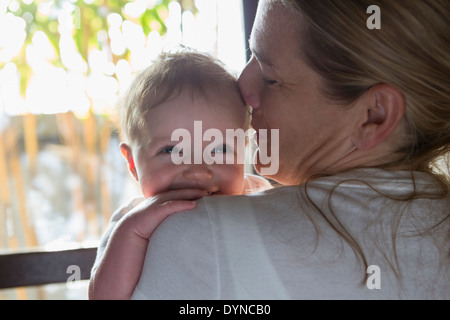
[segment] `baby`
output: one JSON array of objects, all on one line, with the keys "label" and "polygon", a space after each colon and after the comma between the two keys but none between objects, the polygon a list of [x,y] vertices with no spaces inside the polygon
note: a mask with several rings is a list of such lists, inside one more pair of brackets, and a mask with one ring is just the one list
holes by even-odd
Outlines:
[{"label": "baby", "polygon": [[247,141],[243,139],[228,138],[230,133],[247,132],[250,122],[250,115],[238,89],[236,78],[229,73],[219,61],[207,55],[189,51],[180,53],[162,54],[159,59],[136,78],[122,104],[122,128],[125,142],[120,143],[121,151],[127,162],[130,173],[140,185],[145,201],[141,199],[132,201],[129,206],[113,214],[110,224],[102,238],[93,270],[89,291],[90,298],[102,299],[111,298],[117,299],[130,297],[139,279],[149,238],[159,222],[142,213],[142,207],[153,209],[155,217],[162,211],[174,213],[195,208],[195,200],[208,195],[242,195],[271,188],[270,183],[261,177],[245,173],[243,152]]}]

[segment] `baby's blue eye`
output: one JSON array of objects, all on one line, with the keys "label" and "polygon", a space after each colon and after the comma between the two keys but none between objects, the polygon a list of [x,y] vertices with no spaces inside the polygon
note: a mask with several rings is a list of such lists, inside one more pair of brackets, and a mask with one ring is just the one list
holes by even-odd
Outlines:
[{"label": "baby's blue eye", "polygon": [[174,153],[178,153],[181,151],[177,148],[174,147],[176,146],[167,146],[163,148],[160,152],[161,153],[166,153],[170,154]]},{"label": "baby's blue eye", "polygon": [[219,146],[214,149],[213,152],[216,153],[226,153],[231,151],[229,147],[226,147],[228,146],[224,144],[224,145]]}]

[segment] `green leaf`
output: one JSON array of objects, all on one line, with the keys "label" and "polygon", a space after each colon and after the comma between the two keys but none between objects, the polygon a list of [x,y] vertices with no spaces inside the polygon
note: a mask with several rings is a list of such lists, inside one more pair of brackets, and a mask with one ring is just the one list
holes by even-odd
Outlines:
[{"label": "green leaf", "polygon": [[[58,28],[57,12],[66,4],[68,0],[55,0],[52,2],[48,0],[41,1],[31,1],[29,4],[19,1],[19,9],[11,13],[21,18],[25,13],[29,19],[26,28],[27,35],[20,53],[12,60],[18,67],[18,71],[20,74],[20,91],[24,96],[31,76],[32,70],[26,63],[26,48],[30,43],[36,31],[41,31],[45,33],[56,52],[56,57],[52,62],[53,65],[64,68],[60,56],[60,36]],[[97,38],[98,32],[103,30],[108,34],[108,27],[107,18],[108,14],[115,12],[121,15],[124,20],[128,19],[123,15],[123,8],[130,1],[112,0],[95,0],[91,3],[87,3],[83,0],[77,0],[72,2],[76,9],[72,15],[79,24],[73,31],[73,37],[77,50],[86,62],[90,48],[95,47],[100,48]],[[146,36],[152,31],[156,29],[162,36],[167,30],[164,20],[168,15],[168,5],[173,0],[158,0],[153,8],[148,8],[135,22],[140,23]],[[53,5],[51,9],[52,14],[46,15],[38,10],[38,6],[44,3]],[[113,57],[116,62],[116,58],[129,59],[130,53],[128,49],[124,54],[119,57]]]}]

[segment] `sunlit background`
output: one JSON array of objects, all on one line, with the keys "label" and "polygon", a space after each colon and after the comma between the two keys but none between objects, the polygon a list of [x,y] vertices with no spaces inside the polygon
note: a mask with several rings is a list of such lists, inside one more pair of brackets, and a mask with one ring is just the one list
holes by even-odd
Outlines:
[{"label": "sunlit background", "polygon": [[27,114],[52,114],[72,111],[80,117],[85,116],[89,109],[98,114],[109,114],[118,96],[128,85],[134,73],[149,65],[152,59],[162,51],[175,48],[181,44],[215,54],[234,70],[239,72],[245,63],[243,32],[240,0],[207,0],[175,1],[137,0],[132,2],[95,0],[81,1],[60,0],[32,1],[0,0],[0,111],[3,117]]},{"label": "sunlit background", "polygon": [[[140,192],[128,173],[118,147],[115,106],[118,99],[127,88],[136,73],[151,64],[152,59],[162,51],[177,49],[180,44],[217,55],[237,76],[245,64],[245,43],[241,0],[142,0],[128,1],[106,0],[58,0],[32,1],[0,0],[0,250],[9,252],[41,248],[52,250],[64,248],[95,245],[107,224],[111,213],[123,203]],[[43,289],[0,290],[0,299],[18,299],[85,298],[85,287],[80,290],[47,287]]]}]

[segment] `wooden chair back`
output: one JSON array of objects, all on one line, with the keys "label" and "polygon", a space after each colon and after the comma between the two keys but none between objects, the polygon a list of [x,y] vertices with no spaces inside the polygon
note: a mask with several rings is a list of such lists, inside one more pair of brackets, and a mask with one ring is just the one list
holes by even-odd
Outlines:
[{"label": "wooden chair back", "polygon": [[61,283],[73,280],[86,280],[90,278],[90,273],[96,257],[96,248],[83,248],[57,251],[43,251],[19,253],[7,254],[0,254],[0,289],[41,285],[55,283]]}]

